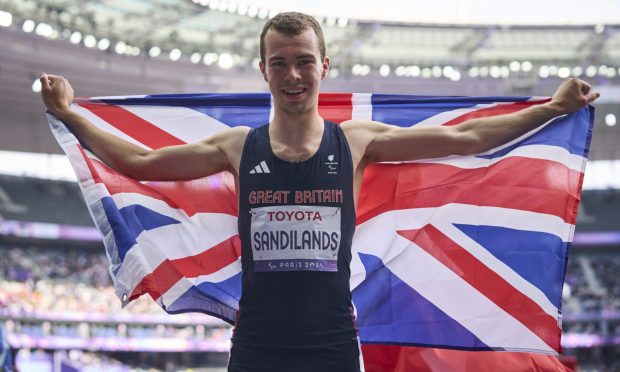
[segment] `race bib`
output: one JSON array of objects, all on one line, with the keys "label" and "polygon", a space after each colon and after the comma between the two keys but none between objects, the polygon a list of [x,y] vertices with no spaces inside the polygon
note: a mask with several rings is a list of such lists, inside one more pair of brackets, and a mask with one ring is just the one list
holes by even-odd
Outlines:
[{"label": "race bib", "polygon": [[292,205],[255,208],[251,210],[251,241],[255,271],[337,271],[337,261],[341,235],[341,212],[339,207]]}]

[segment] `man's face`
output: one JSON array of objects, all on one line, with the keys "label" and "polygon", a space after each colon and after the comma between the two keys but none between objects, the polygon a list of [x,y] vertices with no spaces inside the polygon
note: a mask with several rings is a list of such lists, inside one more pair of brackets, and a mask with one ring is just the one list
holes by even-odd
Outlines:
[{"label": "man's face", "polygon": [[312,29],[308,29],[299,35],[289,36],[270,29],[265,36],[265,62],[260,62],[260,68],[264,78],[268,83],[276,105],[286,113],[297,114],[308,112],[318,105],[318,94],[321,80],[326,76],[329,68],[329,60],[327,56],[323,61],[321,58],[316,35]]}]

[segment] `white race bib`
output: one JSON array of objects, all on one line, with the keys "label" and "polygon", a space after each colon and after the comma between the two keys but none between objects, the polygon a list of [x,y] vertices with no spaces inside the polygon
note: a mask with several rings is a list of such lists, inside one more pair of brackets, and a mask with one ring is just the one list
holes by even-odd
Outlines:
[{"label": "white race bib", "polygon": [[296,205],[286,205],[255,208],[251,210],[251,243],[255,271],[337,271],[337,262],[341,236],[341,212],[339,207]]}]

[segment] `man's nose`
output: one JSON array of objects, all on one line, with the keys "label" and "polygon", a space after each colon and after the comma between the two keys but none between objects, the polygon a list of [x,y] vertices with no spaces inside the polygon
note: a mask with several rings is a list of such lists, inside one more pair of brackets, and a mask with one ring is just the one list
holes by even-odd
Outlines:
[{"label": "man's nose", "polygon": [[298,67],[294,65],[293,65],[288,68],[286,77],[287,81],[300,81],[301,79],[301,75],[300,71]]}]

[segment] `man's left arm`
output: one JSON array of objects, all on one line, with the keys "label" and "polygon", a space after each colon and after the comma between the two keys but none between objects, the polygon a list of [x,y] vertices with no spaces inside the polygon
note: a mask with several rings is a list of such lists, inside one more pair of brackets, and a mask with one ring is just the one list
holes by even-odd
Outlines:
[{"label": "man's left arm", "polygon": [[518,112],[496,116],[472,119],[455,126],[417,127],[403,128],[375,122],[343,123],[343,129],[351,134],[346,135],[353,140],[350,143],[355,157],[363,164],[390,161],[403,161],[443,157],[453,155],[466,155],[484,152],[508,142],[520,136],[558,116],[574,112],[598,98],[599,94],[592,91],[590,84],[575,78],[565,80],[559,87],[549,102],[527,108]]}]

